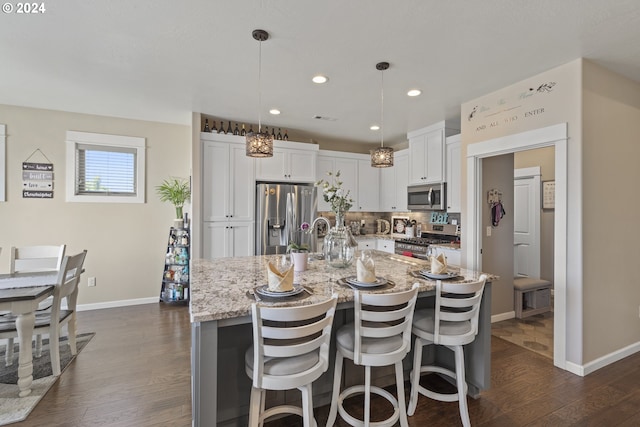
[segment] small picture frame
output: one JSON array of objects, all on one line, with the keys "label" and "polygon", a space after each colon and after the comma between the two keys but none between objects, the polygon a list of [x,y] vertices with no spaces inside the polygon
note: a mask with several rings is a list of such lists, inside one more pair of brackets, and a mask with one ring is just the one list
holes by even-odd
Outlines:
[{"label": "small picture frame", "polygon": [[392,235],[399,236],[404,236],[405,234],[405,229],[406,223],[409,219],[409,217],[401,216],[392,216],[391,223],[392,230],[391,231]]},{"label": "small picture frame", "polygon": [[555,209],[555,181],[542,181],[542,209]]}]

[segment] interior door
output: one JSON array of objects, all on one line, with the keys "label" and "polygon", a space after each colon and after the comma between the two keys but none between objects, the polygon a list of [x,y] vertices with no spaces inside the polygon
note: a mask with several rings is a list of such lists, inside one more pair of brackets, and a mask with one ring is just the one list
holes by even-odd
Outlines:
[{"label": "interior door", "polygon": [[529,277],[540,278],[540,177],[539,168],[527,168],[514,170],[514,277]]}]

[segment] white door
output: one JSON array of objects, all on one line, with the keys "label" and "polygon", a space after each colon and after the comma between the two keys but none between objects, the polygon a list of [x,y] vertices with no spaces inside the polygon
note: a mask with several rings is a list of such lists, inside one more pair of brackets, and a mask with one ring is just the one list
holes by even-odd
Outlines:
[{"label": "white door", "polygon": [[539,168],[515,169],[514,174],[514,277],[529,277],[540,278],[540,175]]}]

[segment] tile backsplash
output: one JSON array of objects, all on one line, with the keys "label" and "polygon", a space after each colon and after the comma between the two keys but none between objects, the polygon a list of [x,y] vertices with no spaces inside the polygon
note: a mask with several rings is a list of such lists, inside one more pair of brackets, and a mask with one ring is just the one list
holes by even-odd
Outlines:
[{"label": "tile backsplash", "polygon": [[[345,218],[345,224],[349,226],[352,221],[365,221],[365,226],[360,229],[362,234],[375,234],[377,231],[377,224],[376,220],[381,219],[391,221],[392,216],[399,216],[408,217],[418,223],[430,223],[431,212],[355,212],[351,211],[346,213]],[[334,225],[335,217],[333,212],[329,211],[327,212],[318,212],[318,215],[325,217]],[[460,213],[450,213],[448,219],[450,224],[452,219],[456,219],[460,225]]]}]

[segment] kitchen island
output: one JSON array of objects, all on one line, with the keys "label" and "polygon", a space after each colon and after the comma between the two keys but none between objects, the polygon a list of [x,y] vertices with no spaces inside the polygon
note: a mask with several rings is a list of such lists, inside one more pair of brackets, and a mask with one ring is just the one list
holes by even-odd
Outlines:
[{"label": "kitchen island", "polygon": [[[244,355],[252,340],[250,307],[255,300],[252,293],[255,286],[266,284],[267,262],[275,260],[278,256],[264,256],[224,258],[213,260],[193,260],[190,307],[192,343],[191,357],[193,426],[246,426],[251,383],[244,370]],[[294,281],[310,289],[296,296],[267,303],[274,305],[298,305],[311,304],[327,298],[334,292],[338,294],[338,307],[334,320],[334,330],[352,319],[353,289],[338,283],[343,277],[355,275],[355,264],[345,269],[338,269],[327,266],[323,260],[310,260],[308,271],[296,273]],[[415,271],[429,267],[425,261],[372,250],[377,276],[393,281],[393,286],[386,286],[372,292],[393,292],[408,289],[416,282],[420,283],[418,307],[433,305],[435,282],[414,275]],[[476,340],[465,348],[469,394],[477,397],[481,390],[489,388],[490,372],[490,345],[491,281],[496,278],[489,275],[483,297],[479,320],[479,332]],[[329,404],[333,371],[332,362],[329,369],[314,385],[314,406]],[[447,349],[434,350],[433,346],[425,348],[424,362],[435,360],[452,368],[454,359]],[[299,401],[300,395],[297,390],[269,394],[267,407],[277,403]],[[344,384],[363,383],[363,369],[346,363]],[[374,370],[374,383],[383,386],[395,383],[392,368]],[[481,273],[456,267],[460,275],[451,282],[477,280]],[[412,356],[408,355],[404,362],[406,378],[411,368]],[[332,361],[336,353],[332,344]]]}]

